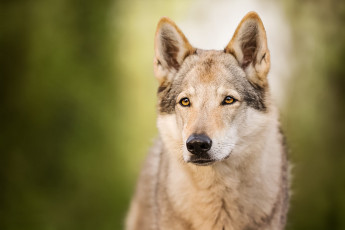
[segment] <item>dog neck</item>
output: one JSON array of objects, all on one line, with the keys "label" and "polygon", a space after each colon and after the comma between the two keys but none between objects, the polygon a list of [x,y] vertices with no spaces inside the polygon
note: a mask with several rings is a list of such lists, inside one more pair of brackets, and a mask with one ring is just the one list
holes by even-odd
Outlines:
[{"label": "dog neck", "polygon": [[[236,149],[234,149],[234,155],[223,161],[207,166],[198,166],[188,163],[183,162],[175,156],[176,153],[169,153],[170,159],[166,177],[167,195],[174,205],[176,210],[186,210],[190,209],[195,211],[185,213],[192,213],[199,212],[201,217],[222,212],[227,216],[230,212],[233,217],[243,218],[244,213],[249,218],[259,219],[263,216],[269,216],[280,192],[281,188],[281,184],[283,157],[283,151],[278,127],[267,128],[262,135],[263,139],[246,145],[241,145]],[[237,157],[242,153],[246,157]],[[194,219],[198,217],[192,216],[188,217]],[[225,222],[230,218],[224,218]],[[206,222],[200,219],[200,223]],[[218,219],[215,215],[213,219]]]}]

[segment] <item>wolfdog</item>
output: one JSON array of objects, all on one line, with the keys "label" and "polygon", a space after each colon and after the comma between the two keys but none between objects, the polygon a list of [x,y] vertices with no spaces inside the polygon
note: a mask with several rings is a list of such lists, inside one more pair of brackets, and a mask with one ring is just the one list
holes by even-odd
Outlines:
[{"label": "wolfdog", "polygon": [[224,50],[205,50],[194,48],[173,21],[165,17],[159,21],[155,36],[154,73],[159,82],[158,95],[158,114],[157,123],[159,134],[142,170],[135,195],[132,201],[126,223],[128,230],[171,230],[209,230],[213,229],[226,230],[241,230],[258,229],[273,230],[284,229],[288,207],[288,165],[283,136],[280,130],[278,111],[272,103],[267,76],[270,66],[270,55],[267,45],[266,32],[258,13],[250,12],[242,19],[229,43]]}]

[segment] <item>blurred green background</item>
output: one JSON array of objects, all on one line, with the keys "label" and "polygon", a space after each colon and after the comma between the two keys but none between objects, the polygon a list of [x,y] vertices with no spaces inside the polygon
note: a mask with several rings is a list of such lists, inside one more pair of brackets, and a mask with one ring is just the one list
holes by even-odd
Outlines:
[{"label": "blurred green background", "polygon": [[[157,84],[153,76],[152,66],[153,54],[153,38],[157,22],[161,16],[168,16],[179,22],[189,17],[196,0],[159,1],[155,0],[83,0],[1,0],[0,5],[0,157],[0,230],[33,229],[37,230],[84,229],[122,229],[125,215],[141,164],[153,139],[157,134],[155,126],[155,95]],[[345,10],[345,2],[336,0],[310,1],[285,0],[278,3],[286,18],[291,34],[290,66],[288,83],[284,85],[285,99],[281,106],[282,122],[290,148],[290,159],[294,164],[293,194],[287,229],[321,229],[345,229]],[[269,0],[247,0],[247,4],[266,5],[273,2]],[[215,6],[218,2],[203,0],[204,7]]]}]

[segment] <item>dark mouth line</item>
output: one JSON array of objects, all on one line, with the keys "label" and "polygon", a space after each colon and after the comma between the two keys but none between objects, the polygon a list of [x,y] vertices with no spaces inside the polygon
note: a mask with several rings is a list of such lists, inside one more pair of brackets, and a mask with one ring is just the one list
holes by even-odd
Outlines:
[{"label": "dark mouth line", "polygon": [[196,160],[192,160],[187,163],[192,163],[196,165],[204,166],[212,164],[214,161],[215,163],[215,160],[207,159],[200,159]]},{"label": "dark mouth line", "polygon": [[198,158],[200,159],[189,160],[188,162],[193,162],[191,163],[198,162],[205,162],[214,161],[216,160],[210,159],[204,159],[200,158],[202,159]]},{"label": "dark mouth line", "polygon": [[211,159],[207,159],[200,158],[196,159],[191,161],[214,161]]},{"label": "dark mouth line", "polygon": [[218,160],[212,159],[198,158],[200,159],[191,160],[187,161],[187,163],[191,163],[199,166],[205,166],[210,165],[216,162],[220,162],[229,158],[231,154],[227,155],[225,158]]}]

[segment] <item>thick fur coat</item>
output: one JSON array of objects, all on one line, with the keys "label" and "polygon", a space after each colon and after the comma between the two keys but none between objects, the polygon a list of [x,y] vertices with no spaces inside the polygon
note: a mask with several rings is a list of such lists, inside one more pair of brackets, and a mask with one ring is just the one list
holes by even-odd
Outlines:
[{"label": "thick fur coat", "polygon": [[199,49],[192,47],[179,28],[169,18],[162,18],[158,24],[155,39],[155,58],[154,65],[155,75],[159,82],[158,97],[158,119],[157,124],[160,134],[149,154],[140,176],[136,192],[132,201],[126,224],[128,230],[176,230],[208,230],[212,229],[227,230],[277,230],[284,229],[288,207],[288,165],[283,136],[280,129],[278,112],[272,103],[267,77],[270,66],[270,59],[265,30],[261,20],[255,12],[250,12],[243,18],[235,32],[233,37],[225,49],[220,51]]}]

